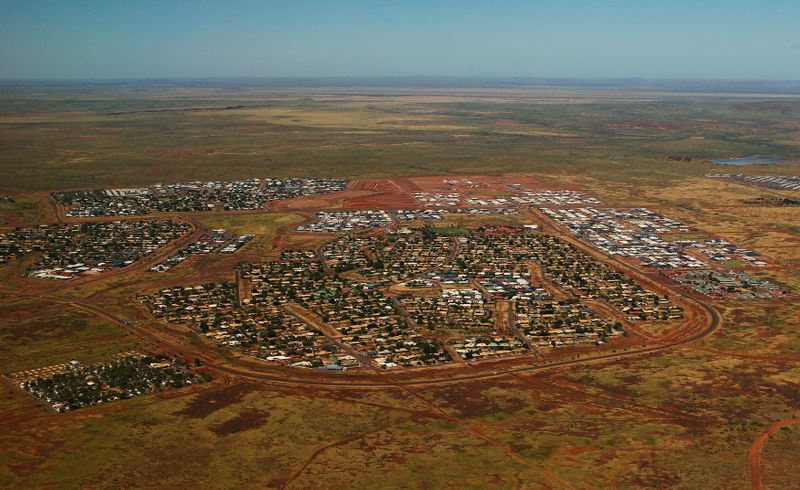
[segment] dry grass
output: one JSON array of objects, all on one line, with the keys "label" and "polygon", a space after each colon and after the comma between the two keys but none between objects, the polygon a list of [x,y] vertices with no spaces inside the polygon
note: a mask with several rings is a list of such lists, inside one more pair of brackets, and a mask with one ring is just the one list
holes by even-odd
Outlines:
[{"label": "dry grass", "polygon": [[[355,390],[258,385],[230,379],[58,415],[38,405],[14,387],[4,384],[0,409],[0,487],[234,486],[307,488],[330,487],[509,487],[741,488],[747,485],[745,458],[751,442],[763,428],[798,408],[800,307],[789,301],[720,304],[725,321],[721,330],[703,344],[663,354],[538,374],[412,390]],[[525,174],[543,178],[542,186],[586,189],[611,206],[646,206],[773,258],[776,266],[756,273],[790,287],[800,288],[800,209],[745,206],[740,201],[770,192],[701,177],[704,173],[734,170],[696,162],[719,154],[773,153],[788,157],[797,140],[796,115],[734,112],[735,98],[577,90],[360,90],[253,90],[168,89],[135,93],[42,94],[0,98],[0,169],[7,177],[1,186],[19,198],[16,205],[0,204],[0,220],[29,224],[50,220],[46,202],[30,190],[146,184],[194,179],[281,176],[339,176],[357,178],[459,174]],[[134,304],[134,295],[169,285],[229,279],[234,262],[269,258],[285,247],[313,248],[332,237],[284,233],[306,217],[296,213],[203,215],[201,225],[259,237],[234,255],[201,257],[162,275],[139,272],[48,292],[61,297],[88,297],[126,318],[144,318]],[[136,342],[120,329],[65,308],[0,297],[0,371],[22,369],[124,349]],[[793,460],[796,438],[793,431],[771,439],[765,448],[766,483],[777,487],[799,480]],[[109,106],[131,109],[247,105],[239,111],[108,115]],[[444,223],[463,227],[517,221],[524,218],[456,217]],[[796,163],[735,170],[747,173],[798,174]],[[672,164],[662,159],[670,154],[689,154],[696,164]],[[3,268],[2,285],[15,287],[12,268]],[[754,125],[760,128],[759,141],[748,138]]]}]

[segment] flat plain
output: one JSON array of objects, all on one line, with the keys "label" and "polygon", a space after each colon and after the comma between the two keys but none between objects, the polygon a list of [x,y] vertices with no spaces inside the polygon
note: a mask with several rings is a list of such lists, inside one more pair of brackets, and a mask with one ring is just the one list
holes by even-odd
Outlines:
[{"label": "flat plain", "polygon": [[[800,99],[772,94],[666,92],[555,87],[506,89],[280,88],[243,84],[239,86],[120,85],[6,86],[0,94],[0,232],[62,220],[50,200],[53,191],[147,186],[159,183],[260,178],[342,178],[357,182],[355,189],[321,201],[289,200],[259,212],[188,213],[185,217],[202,230],[220,228],[257,237],[234,254],[199,256],[161,275],[142,268],[61,283],[22,277],[25,261],[0,266],[0,374],[79,359],[87,362],[134,348],[180,356],[199,351],[205,364],[232,362],[238,355],[203,341],[193,331],[156,322],[144,312],[136,297],[170,286],[233,280],[236,264],[274,258],[289,248],[316,249],[334,237],[294,232],[295,226],[315,220],[313,211],[389,207],[408,202],[411,187],[459,178],[527,180],[529,186],[586,191],[612,208],[645,207],[768,257],[770,264],[752,273],[796,293],[800,287],[800,206],[766,206],[744,202],[759,197],[800,197],[800,192],[766,189],[705,177],[709,173],[800,176]],[[412,375],[400,372],[373,375],[384,381],[348,385],[349,374],[328,375],[315,384],[313,374],[254,376],[218,371],[210,382],[59,414],[5,380],[0,385],[0,485],[7,487],[130,487],[179,486],[313,488],[337,486],[375,488],[762,488],[792,488],[800,478],[795,460],[798,425],[775,430],[752,459],[752,448],[765,429],[800,415],[800,301],[792,297],[752,300],[708,299],[722,319],[713,334],[666,349],[594,362],[558,363],[590,355],[580,351],[556,354],[538,370],[517,370],[524,362],[472,365]],[[528,216],[455,216],[443,222],[464,229],[489,224],[529,223]],[[775,155],[783,163],[730,168],[706,160],[750,155]],[[138,335],[140,326],[164,337]]]}]

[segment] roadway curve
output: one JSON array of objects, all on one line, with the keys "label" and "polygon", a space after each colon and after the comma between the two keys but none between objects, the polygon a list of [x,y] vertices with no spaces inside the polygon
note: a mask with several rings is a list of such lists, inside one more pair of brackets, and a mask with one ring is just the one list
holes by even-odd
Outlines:
[{"label": "roadway curve", "polygon": [[[67,300],[54,297],[44,290],[38,293],[8,292],[12,296],[32,298],[53,303],[69,305],[100,317],[123,327],[142,339],[178,353],[190,359],[195,357],[203,360],[210,371],[225,375],[277,384],[329,387],[384,388],[403,386],[429,386],[490,379],[517,374],[543,371],[576,365],[600,362],[666,351],[697,342],[713,334],[722,323],[721,315],[714,307],[698,299],[686,297],[666,285],[657,283],[631,266],[616,259],[602,255],[591,247],[573,237],[539,212],[532,210],[531,214],[538,222],[550,224],[549,228],[558,236],[607,264],[611,263],[648,285],[670,292],[675,297],[680,297],[707,313],[704,317],[709,323],[687,337],[679,337],[689,325],[689,321],[673,338],[663,339],[654,345],[619,352],[601,353],[580,358],[556,360],[541,364],[513,367],[508,367],[472,364],[477,369],[483,367],[485,371],[465,374],[458,374],[429,379],[392,379],[397,377],[388,372],[380,372],[382,380],[354,379],[339,375],[338,379],[324,378],[310,379],[294,376],[284,372],[280,374],[254,370],[209,355],[209,353],[181,342],[165,332],[147,328],[122,318],[97,305],[81,300]],[[193,230],[176,242],[181,243],[198,232],[195,220],[188,219]],[[152,262],[153,257],[149,257],[147,263]],[[423,371],[432,374],[432,369]],[[57,211],[57,217],[62,218]]]},{"label": "roadway curve", "polygon": [[780,421],[773,424],[766,429],[758,436],[749,450],[748,459],[748,463],[751,479],[751,488],[754,490],[762,490],[762,472],[760,464],[760,455],[762,450],[770,435],[780,429],[795,424],[800,423],[800,417]]},{"label": "roadway curve", "polygon": [[684,345],[693,343],[713,334],[721,324],[721,318],[717,310],[707,304],[700,304],[711,315],[711,321],[705,329],[689,337],[673,342],[627,351],[602,354],[576,359],[570,359],[529,366],[525,366],[497,371],[453,376],[446,378],[419,380],[397,380],[389,382],[374,382],[355,380],[350,381],[310,380],[286,379],[271,374],[248,371],[226,365],[214,365],[212,369],[231,375],[257,380],[284,384],[347,387],[374,387],[419,386],[438,385],[497,378],[521,373],[536,372],[575,365],[592,363],[670,350]]},{"label": "roadway curve", "polygon": [[135,335],[149,342],[168,347],[189,357],[197,357],[204,361],[209,370],[222,374],[239,378],[285,385],[363,388],[391,388],[401,386],[429,386],[492,379],[522,373],[538,372],[570,366],[601,362],[667,351],[699,341],[713,334],[722,323],[721,314],[709,304],[694,300],[708,313],[709,322],[706,327],[690,336],[660,344],[619,352],[604,353],[575,359],[556,360],[547,363],[465,374],[460,374],[434,379],[389,379],[390,373],[384,374],[386,381],[373,381],[357,379],[315,379],[295,378],[251,370],[240,366],[236,366],[219,359],[212,358],[195,349],[175,343],[175,339],[169,335],[161,336],[135,322],[127,321],[96,305],[78,300],[66,300],[25,293],[11,293],[12,296],[32,298],[47,302],[68,305],[96,315],[130,330]]}]

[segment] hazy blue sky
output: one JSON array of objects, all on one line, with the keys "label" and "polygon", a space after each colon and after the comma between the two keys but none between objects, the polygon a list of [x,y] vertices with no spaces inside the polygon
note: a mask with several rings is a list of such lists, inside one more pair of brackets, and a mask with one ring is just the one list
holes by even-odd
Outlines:
[{"label": "hazy blue sky", "polygon": [[522,0],[466,1],[445,0],[353,1],[343,0],[229,1],[0,0],[0,78],[105,78],[152,77],[448,75],[467,76],[602,77],[800,79],[800,0]]}]

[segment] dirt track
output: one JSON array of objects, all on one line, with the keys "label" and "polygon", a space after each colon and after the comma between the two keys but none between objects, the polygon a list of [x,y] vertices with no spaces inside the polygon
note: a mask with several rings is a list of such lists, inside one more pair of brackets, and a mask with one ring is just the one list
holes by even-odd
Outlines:
[{"label": "dirt track", "polygon": [[800,423],[800,417],[783,420],[773,424],[763,431],[756,439],[750,449],[748,455],[748,466],[751,478],[751,486],[753,490],[762,490],[762,470],[760,464],[760,455],[762,450],[770,435],[780,429],[795,424]]}]

